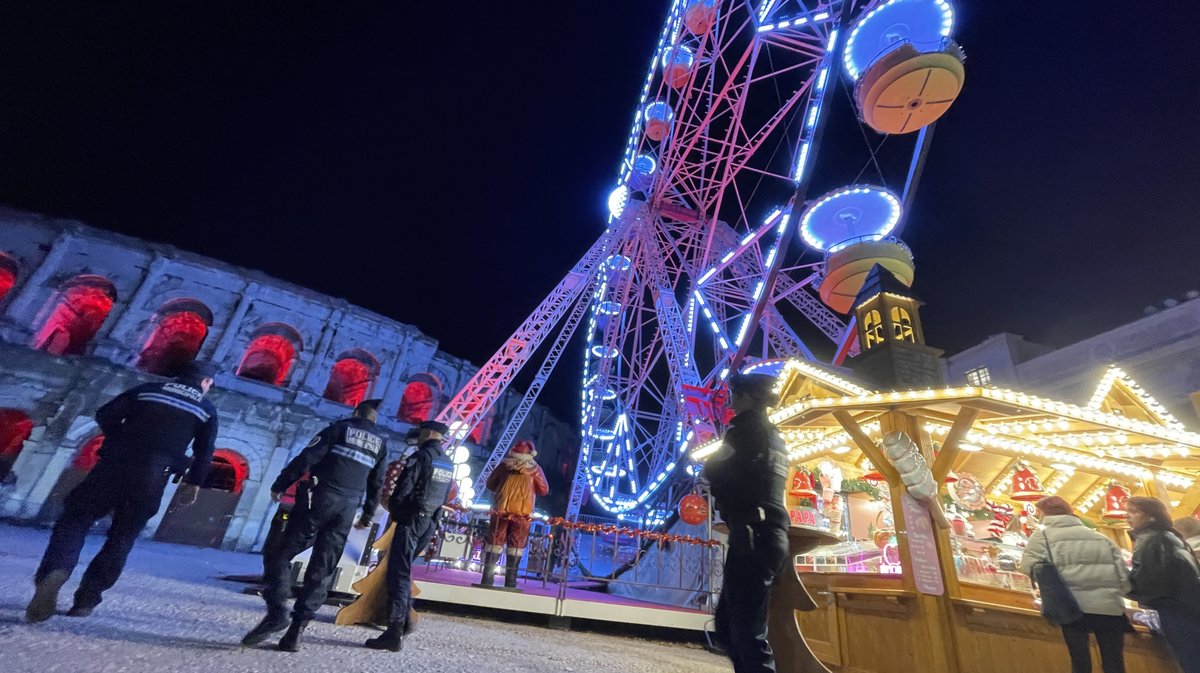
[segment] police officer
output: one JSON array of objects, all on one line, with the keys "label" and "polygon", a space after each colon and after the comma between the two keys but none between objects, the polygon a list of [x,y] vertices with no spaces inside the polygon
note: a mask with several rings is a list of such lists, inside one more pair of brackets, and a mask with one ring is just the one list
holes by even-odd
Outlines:
[{"label": "police officer", "polygon": [[[308,490],[297,490],[297,503],[290,514],[279,545],[264,549],[264,599],[268,615],[241,640],[244,645],[257,645],[273,633],[288,629],[277,645],[280,650],[297,652],[303,632],[327,596],[351,526],[368,528],[378,503],[387,457],[387,442],[376,429],[377,409],[381,400],[368,400],[357,405],[352,416],[329,425],[314,437],[305,449],[286,466],[271,487],[271,499],[278,502],[282,493],[306,473],[310,474]],[[309,546],[313,548],[302,586],[296,598],[289,624],[285,602],[291,593],[291,559]],[[362,512],[358,522],[354,523],[356,513],[361,506]]]},{"label": "police officer", "polygon": [[[191,363],[174,381],[142,384],[122,393],[96,411],[96,419],[104,438],[99,462],[67,498],[35,577],[36,592],[26,611],[27,620],[41,622],[55,614],[58,593],[77,565],[86,534],[95,522],[111,513],[112,519],[104,546],[90,563],[77,590],[68,616],[87,617],[101,601],[102,593],[113,586],[118,579],[135,542],[147,522],[158,512],[169,476],[186,472],[185,485],[180,487],[180,504],[192,504],[209,471],[218,427],[217,409],[204,397],[213,384],[216,369],[207,363]],[[186,454],[189,444],[193,447],[190,467]]]},{"label": "police officer", "polygon": [[738,374],[730,379],[731,405],[735,415],[723,439],[723,446],[706,464],[703,473],[722,518],[729,526],[729,542],[724,573],[724,581],[716,616],[716,633],[724,642],[736,673],[772,673],[776,670],[772,650],[767,641],[767,622],[770,588],[786,562],[789,519],[784,501],[787,466],[786,449],[779,431],[767,418],[766,409],[778,403],[778,395],[774,392],[775,378],[764,374]]},{"label": "police officer", "polygon": [[421,423],[418,449],[407,461],[389,501],[389,513],[396,525],[388,555],[387,580],[390,608],[388,629],[378,637],[367,640],[365,644],[368,648],[397,652],[401,650],[411,603],[411,575],[412,565],[422,549],[427,546],[436,528],[443,506],[448,500],[453,482],[453,465],[442,450],[442,441],[449,427],[435,420]]}]

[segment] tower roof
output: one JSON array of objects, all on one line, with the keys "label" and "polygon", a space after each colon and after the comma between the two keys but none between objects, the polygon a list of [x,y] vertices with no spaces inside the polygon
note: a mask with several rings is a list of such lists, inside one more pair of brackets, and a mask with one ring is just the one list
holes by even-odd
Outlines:
[{"label": "tower roof", "polygon": [[879,264],[875,264],[868,273],[862,287],[856,297],[853,304],[856,308],[869,299],[881,293],[889,293],[909,298],[919,302],[919,299],[908,286],[904,285],[896,276]]}]

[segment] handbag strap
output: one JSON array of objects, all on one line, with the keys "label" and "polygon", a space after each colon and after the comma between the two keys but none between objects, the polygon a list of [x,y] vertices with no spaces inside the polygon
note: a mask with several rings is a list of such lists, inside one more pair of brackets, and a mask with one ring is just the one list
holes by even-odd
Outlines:
[{"label": "handbag strap", "polygon": [[1052,549],[1052,544],[1048,535],[1048,525],[1041,530],[1041,531],[1046,541],[1046,547],[1049,563],[1057,569],[1057,565],[1053,558]]}]

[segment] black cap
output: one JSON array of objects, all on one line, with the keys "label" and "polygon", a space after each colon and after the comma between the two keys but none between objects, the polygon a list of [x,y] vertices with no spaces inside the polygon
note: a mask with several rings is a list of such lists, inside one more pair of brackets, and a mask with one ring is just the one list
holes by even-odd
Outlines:
[{"label": "black cap", "polygon": [[369,411],[377,411],[383,399],[372,399],[363,401],[356,405],[354,411],[357,414],[362,414]]},{"label": "black cap", "polygon": [[198,382],[207,379],[215,378],[218,371],[217,366],[211,362],[199,361],[192,361],[184,366],[181,370],[178,378],[193,382]]},{"label": "black cap", "polygon": [[405,440],[414,440],[418,439],[421,430],[417,427],[411,427],[407,432],[405,436]]},{"label": "black cap", "polygon": [[422,422],[419,427],[420,430],[432,430],[444,435],[448,434],[449,428],[446,424],[433,420]]},{"label": "black cap", "polygon": [[778,395],[774,390],[778,379],[772,375],[755,373],[743,374],[738,373],[730,377],[730,392],[745,394],[767,406],[773,406],[778,403]]}]

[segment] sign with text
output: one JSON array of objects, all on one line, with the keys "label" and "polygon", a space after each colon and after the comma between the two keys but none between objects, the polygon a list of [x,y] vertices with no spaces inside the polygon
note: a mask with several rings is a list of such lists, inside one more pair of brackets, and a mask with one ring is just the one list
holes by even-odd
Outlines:
[{"label": "sign with text", "polygon": [[917,588],[922,593],[932,595],[943,595],[944,587],[934,532],[929,513],[924,504],[904,492],[901,499],[909,549],[912,560],[912,570]]}]

